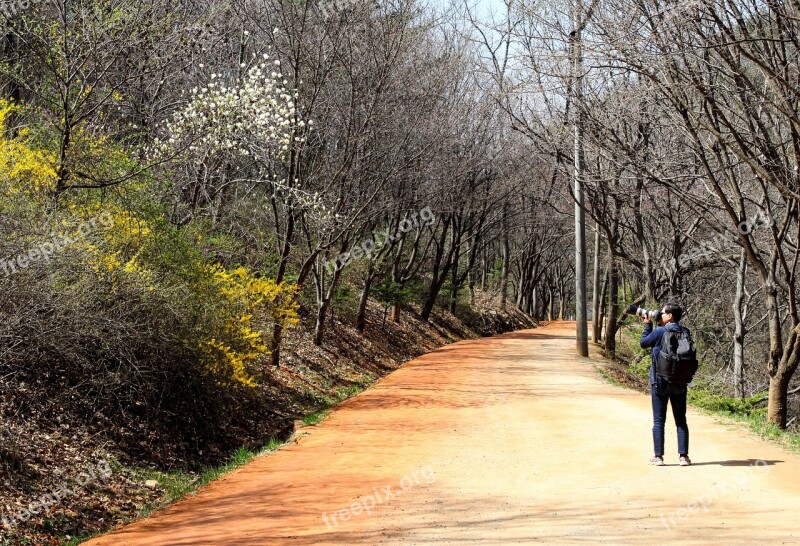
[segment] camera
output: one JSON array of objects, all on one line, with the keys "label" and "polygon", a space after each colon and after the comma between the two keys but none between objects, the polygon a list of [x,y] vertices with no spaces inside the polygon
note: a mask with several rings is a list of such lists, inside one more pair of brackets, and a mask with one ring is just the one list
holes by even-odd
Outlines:
[{"label": "camera", "polygon": [[662,310],[650,310],[642,308],[635,304],[632,304],[627,308],[626,313],[631,315],[635,315],[643,318],[647,318],[652,321],[657,323],[661,321],[662,314]]}]

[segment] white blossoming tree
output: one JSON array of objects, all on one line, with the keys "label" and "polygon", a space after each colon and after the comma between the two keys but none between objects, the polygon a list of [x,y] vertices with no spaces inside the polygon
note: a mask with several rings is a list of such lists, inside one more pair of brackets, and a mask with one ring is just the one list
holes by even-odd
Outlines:
[{"label": "white blossoming tree", "polygon": [[248,69],[243,63],[240,67],[243,72],[229,83],[223,75],[212,73],[206,86],[192,88],[187,103],[164,125],[164,135],[155,141],[154,154],[161,159],[178,165],[183,171],[181,190],[184,203],[190,207],[190,219],[198,207],[219,202],[226,189],[237,183],[267,183],[275,193],[322,219],[327,216],[328,210],[318,195],[299,188],[296,179],[292,185],[274,175],[276,163],[286,161],[292,140],[302,142],[305,138],[297,135],[314,122],[298,119],[294,102],[298,94],[286,88],[278,60],[270,61],[265,53],[262,61]]}]

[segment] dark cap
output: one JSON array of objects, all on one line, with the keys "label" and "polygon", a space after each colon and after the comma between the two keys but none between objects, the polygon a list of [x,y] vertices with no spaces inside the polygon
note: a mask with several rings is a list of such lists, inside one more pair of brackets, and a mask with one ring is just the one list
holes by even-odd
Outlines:
[{"label": "dark cap", "polygon": [[676,303],[669,303],[665,305],[665,311],[671,314],[674,321],[677,322],[681,319],[683,311],[682,307]]}]

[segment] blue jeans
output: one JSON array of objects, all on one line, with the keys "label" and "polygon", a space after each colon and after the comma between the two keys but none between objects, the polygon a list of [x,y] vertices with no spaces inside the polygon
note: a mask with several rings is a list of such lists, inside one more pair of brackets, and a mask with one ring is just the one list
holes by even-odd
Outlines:
[{"label": "blue jeans", "polygon": [[687,397],[687,384],[672,384],[660,378],[656,378],[656,384],[651,386],[652,396],[653,418],[654,422],[653,429],[654,455],[664,457],[664,446],[665,426],[668,402],[670,403],[677,430],[679,455],[688,455],[689,443],[689,431],[686,419]]}]

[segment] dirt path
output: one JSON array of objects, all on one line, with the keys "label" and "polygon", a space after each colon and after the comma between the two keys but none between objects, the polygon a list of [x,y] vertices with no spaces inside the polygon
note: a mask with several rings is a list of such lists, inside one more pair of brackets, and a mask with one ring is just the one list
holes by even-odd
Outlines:
[{"label": "dirt path", "polygon": [[[151,518],[89,543],[136,545],[234,544],[239,545],[305,544],[451,544],[615,543],[751,544],[800,542],[800,458],[750,436],[739,428],[690,411],[692,467],[677,467],[676,438],[670,416],[668,423],[666,467],[651,467],[650,398],[600,381],[590,361],[575,359],[574,323],[556,323],[542,329],[456,343],[417,359],[345,404],[319,426],[305,429],[297,442],[261,458]],[[762,458],[769,466],[751,466]]]}]

